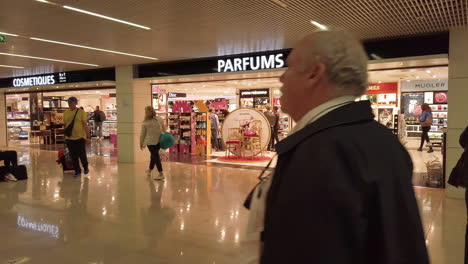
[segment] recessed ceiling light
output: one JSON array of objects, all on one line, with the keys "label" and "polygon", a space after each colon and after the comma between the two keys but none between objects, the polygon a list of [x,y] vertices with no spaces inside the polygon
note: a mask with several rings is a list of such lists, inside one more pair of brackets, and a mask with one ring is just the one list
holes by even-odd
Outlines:
[{"label": "recessed ceiling light", "polygon": [[52,43],[56,44],[69,46],[87,49],[105,52],[123,55],[136,57],[154,60],[159,60],[156,58],[150,57],[133,54],[104,49],[96,48],[88,46],[74,44],[56,41],[38,38],[32,37],[30,39],[39,41]]},{"label": "recessed ceiling light", "polygon": [[322,30],[326,30],[329,28],[327,27],[324,25],[323,25],[316,21],[311,20],[310,23],[316,26]]},{"label": "recessed ceiling light", "polygon": [[410,80],[406,80],[406,82],[410,82]]},{"label": "recessed ceiling light", "polygon": [[8,68],[12,68],[23,69],[24,67],[17,66],[7,65],[0,65],[0,67]]},{"label": "recessed ceiling light", "polygon": [[34,59],[51,61],[67,63],[72,64],[84,65],[89,66],[97,67],[100,65],[86,63],[76,62],[72,61],[60,60],[48,58],[39,57],[23,55],[18,54],[6,53],[0,52],[0,55],[10,56],[17,57],[27,58]]},{"label": "recessed ceiling light", "polygon": [[117,22],[144,29],[148,30],[152,29],[150,28],[149,27],[137,24],[122,20],[99,14],[81,9],[80,9],[65,5],[64,8],[67,9],[78,12],[94,16],[109,20]]},{"label": "recessed ceiling light", "polygon": [[416,79],[419,79],[420,77],[421,76],[416,76]]},{"label": "recessed ceiling light", "polygon": [[271,0],[271,2],[275,3],[277,5],[283,8],[286,8],[287,6],[288,5],[283,2],[279,0]]},{"label": "recessed ceiling light", "polygon": [[437,75],[434,75],[431,77],[436,78],[437,78]]},{"label": "recessed ceiling light", "polygon": [[9,36],[18,37],[18,35],[4,32],[0,32],[0,35],[5,35]]},{"label": "recessed ceiling light", "polygon": [[429,70],[425,71],[429,74],[432,73],[431,70]]}]

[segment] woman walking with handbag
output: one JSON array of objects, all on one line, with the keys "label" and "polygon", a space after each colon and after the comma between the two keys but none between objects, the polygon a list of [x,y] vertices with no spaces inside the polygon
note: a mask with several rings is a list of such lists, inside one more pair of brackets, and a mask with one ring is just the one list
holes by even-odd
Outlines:
[{"label": "woman walking with handbag", "polygon": [[430,139],[428,133],[430,130],[433,123],[433,120],[432,111],[429,105],[425,103],[421,106],[423,111],[423,112],[420,118],[420,123],[422,131],[421,138],[421,142],[418,151],[422,151],[424,145],[424,141],[426,141],[429,148],[428,153],[432,153],[433,152],[433,148],[430,144]]},{"label": "woman walking with handbag", "polygon": [[140,148],[143,150],[146,146],[150,150],[151,158],[149,168],[146,172],[147,176],[151,177],[153,169],[156,165],[159,175],[153,180],[163,180],[165,179],[161,162],[159,151],[161,149],[160,140],[161,135],[166,132],[164,121],[160,117],[156,116],[156,114],[152,106],[147,106],[145,109],[145,118],[143,122],[141,131],[140,140]]}]

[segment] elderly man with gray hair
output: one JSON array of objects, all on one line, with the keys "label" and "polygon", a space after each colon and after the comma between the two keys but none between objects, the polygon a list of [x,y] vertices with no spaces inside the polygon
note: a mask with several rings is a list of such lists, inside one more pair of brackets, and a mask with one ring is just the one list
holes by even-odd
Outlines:
[{"label": "elderly man with gray hair", "polygon": [[256,230],[261,231],[262,246],[260,263],[311,263],[334,264],[355,263],[366,264],[429,263],[420,216],[412,185],[412,162],[407,152],[390,130],[375,121],[369,101],[355,101],[367,90],[367,56],[361,44],[349,33],[342,31],[324,31],[311,34],[299,42],[288,58],[288,68],[279,80],[283,83],[281,103],[284,111],[298,123],[292,134],[275,146],[279,155],[275,171],[267,182],[260,185],[263,190],[254,194],[250,206],[255,202],[265,206],[255,206],[257,211],[264,207],[265,212],[250,212],[265,218],[255,223],[264,223]]}]

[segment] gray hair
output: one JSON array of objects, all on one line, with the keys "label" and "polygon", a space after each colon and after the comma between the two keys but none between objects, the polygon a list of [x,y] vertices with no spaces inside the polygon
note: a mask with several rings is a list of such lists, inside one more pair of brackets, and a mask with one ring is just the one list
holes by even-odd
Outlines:
[{"label": "gray hair", "polygon": [[312,52],[307,54],[308,59],[308,63],[321,62],[325,65],[327,74],[330,82],[336,86],[338,95],[350,95],[359,96],[365,93],[368,88],[368,77],[367,68],[368,58],[362,44],[349,32],[338,30],[332,31],[320,31],[315,33],[311,36],[310,43]]}]

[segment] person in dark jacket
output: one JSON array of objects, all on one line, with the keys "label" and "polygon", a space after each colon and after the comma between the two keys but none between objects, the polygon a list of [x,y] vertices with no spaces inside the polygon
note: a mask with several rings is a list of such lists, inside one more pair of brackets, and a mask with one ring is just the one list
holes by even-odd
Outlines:
[{"label": "person in dark jacket", "polygon": [[[461,187],[465,188],[465,202],[467,213],[468,215],[468,187],[467,189],[468,183],[468,125],[460,136],[459,141],[460,146],[464,149],[464,151],[461,156],[456,165],[453,169],[451,173],[449,178],[448,183],[456,187]],[[465,264],[468,264],[468,221],[467,221],[465,237]]]},{"label": "person in dark jacket", "polygon": [[421,220],[412,184],[412,162],[408,153],[396,137],[385,127],[375,121],[369,101],[354,102],[367,90],[367,57],[361,44],[349,33],[342,31],[322,31],[311,34],[299,42],[288,57],[288,67],[279,80],[283,83],[281,100],[284,113],[288,113],[297,123],[291,135],[277,144],[278,160],[267,191],[262,236],[263,243],[260,260],[261,264],[288,263],[346,264],[350,263],[371,264],[424,264],[429,263]]}]

